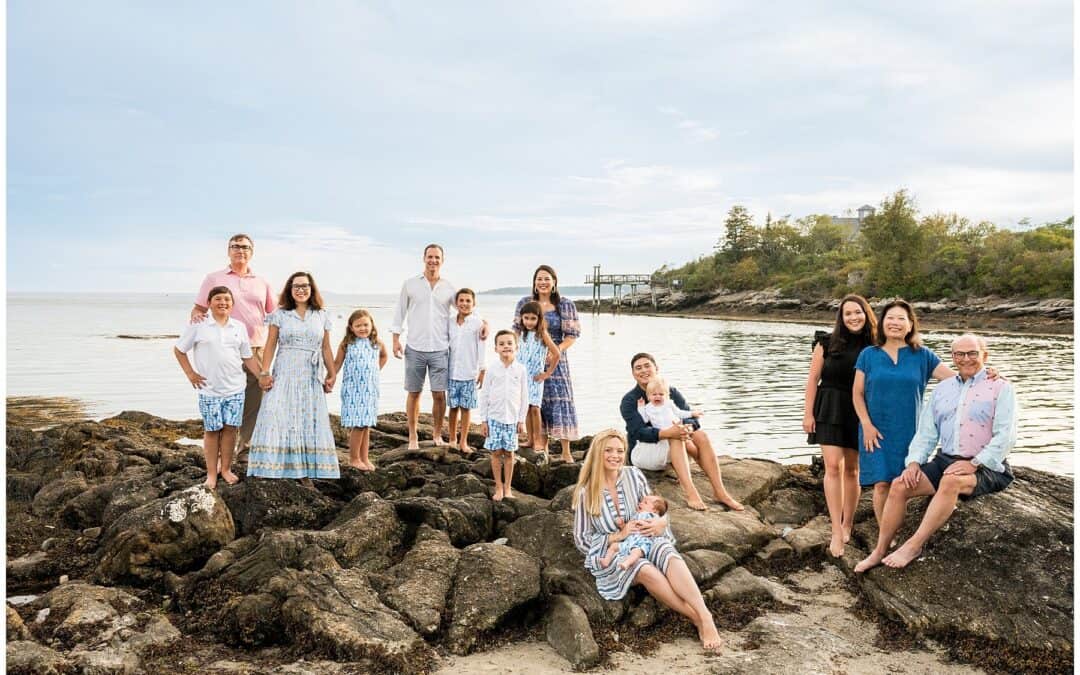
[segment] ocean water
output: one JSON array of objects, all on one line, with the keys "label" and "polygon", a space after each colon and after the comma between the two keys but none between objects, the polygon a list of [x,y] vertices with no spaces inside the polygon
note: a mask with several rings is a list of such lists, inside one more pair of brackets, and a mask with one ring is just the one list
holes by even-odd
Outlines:
[{"label": "ocean water", "polygon": [[[813,331],[827,326],[773,322],[733,321],[588,313],[588,299],[579,299],[583,335],[568,352],[581,432],[586,435],[610,426],[623,427],[617,408],[622,395],[633,386],[628,359],[639,350],[654,353],[667,380],[685,393],[692,407],[704,410],[703,424],[721,453],[789,462],[808,462],[818,449],[807,445],[801,428],[802,404]],[[69,396],[84,401],[93,417],[102,418],[127,410],[140,410],[171,419],[198,418],[195,395],[172,355],[173,338],[123,339],[117,335],[159,336],[179,334],[186,323],[192,303],[190,294],[12,294],[8,295],[7,395]],[[1016,385],[1021,408],[1020,439],[1011,456],[1012,463],[1073,475],[1073,437],[1074,345],[1071,337],[991,335],[991,361]],[[331,336],[335,349],[343,334],[345,317],[358,306],[370,309],[389,350],[389,326],[395,298],[389,295],[349,296],[327,295],[327,307],[336,322]],[[403,364],[392,356],[381,374],[380,412],[404,410]],[[509,327],[517,297],[480,294],[477,311],[493,329]],[[955,333],[933,331],[924,335],[927,345],[944,357]],[[331,412],[341,409],[337,389],[327,397]],[[430,398],[425,394],[422,407],[429,410]]]}]

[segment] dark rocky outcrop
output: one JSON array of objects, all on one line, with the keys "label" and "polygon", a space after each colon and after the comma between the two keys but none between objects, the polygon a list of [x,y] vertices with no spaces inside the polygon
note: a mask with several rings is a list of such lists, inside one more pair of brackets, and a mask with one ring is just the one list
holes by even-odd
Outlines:
[{"label": "dark rocky outcrop", "polygon": [[[205,489],[199,451],[175,441],[201,434],[197,421],[175,422],[130,411],[102,422],[75,421],[49,430],[8,427],[8,585],[14,592],[49,592],[8,606],[9,672],[160,672],[216,670],[236,655],[239,672],[417,672],[430,670],[434,652],[464,654],[529,629],[580,670],[601,664],[620,635],[633,647],[652,635],[692,635],[692,627],[637,588],[618,601],[603,601],[572,540],[572,488],[581,464],[550,463],[543,453],[522,452],[514,499],[493,503],[489,462],[433,447],[422,424],[420,451],[402,445],[403,415],[385,416],[372,436],[375,473],[342,466],[342,479],[304,487],[293,481],[243,480],[239,485]],[[853,577],[864,607],[893,635],[916,635],[940,641],[952,658],[1004,671],[1064,671],[1072,665],[1072,479],[1019,468],[1016,481],[1006,492],[960,504],[947,529],[932,540],[923,557],[904,571],[881,568]],[[758,648],[716,658],[714,666],[725,672],[776,672],[776,668],[822,669],[857,651],[845,630],[795,613],[790,623],[753,617],[800,601],[793,578],[822,567],[829,531],[818,471],[761,460],[720,459],[726,485],[748,508],[738,513],[711,502],[705,512],[690,511],[670,471],[647,474],[653,490],[667,497],[678,548],[722,626]],[[854,537],[841,564],[850,568],[876,536],[868,495],[858,506]],[[911,533],[926,503],[914,501],[902,537]],[[706,498],[711,492],[703,474],[693,476]],[[203,645],[175,661],[180,645]],[[297,657],[332,659],[294,664]],[[589,439],[573,444],[579,456]]]}]

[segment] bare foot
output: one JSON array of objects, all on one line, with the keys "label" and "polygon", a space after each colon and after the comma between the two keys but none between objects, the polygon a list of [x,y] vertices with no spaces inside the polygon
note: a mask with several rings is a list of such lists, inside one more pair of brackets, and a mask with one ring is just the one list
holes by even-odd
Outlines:
[{"label": "bare foot", "polygon": [[714,653],[718,653],[723,644],[710,614],[702,623],[699,627],[699,636],[702,642],[703,649],[707,652]]},{"label": "bare foot", "polygon": [[726,506],[734,511],[744,511],[745,509],[744,505],[736,500],[729,494],[726,494],[721,497],[715,497],[716,501]]},{"label": "bare foot", "polygon": [[418,439],[414,438],[410,438],[408,442],[408,450],[419,450],[419,443]]},{"label": "bare foot", "polygon": [[436,447],[443,447],[447,446],[447,442],[442,439],[441,433],[433,436],[433,442]]},{"label": "bare foot", "polygon": [[204,483],[204,485],[212,490],[216,489],[216,477],[208,477]]},{"label": "bare foot", "polygon": [[492,499],[497,502],[502,501],[504,497],[503,492],[501,488],[497,488],[495,493]]},{"label": "bare foot", "polygon": [[843,530],[843,543],[846,544],[850,542],[851,536],[851,528],[846,526]]},{"label": "bare foot", "polygon": [[508,499],[512,499],[516,496],[511,492],[510,488],[505,488],[504,491],[504,498]]},{"label": "bare foot", "polygon": [[362,471],[365,470],[365,465],[359,460],[349,460],[349,466],[358,469]]},{"label": "bare foot", "polygon": [[471,447],[467,445],[460,446],[460,451],[463,456],[468,457],[475,455],[475,451]]},{"label": "bare foot", "polygon": [[370,472],[375,470],[375,465],[371,461],[363,462],[362,470]]},{"label": "bare foot", "polygon": [[239,477],[230,471],[226,471],[222,473],[222,477],[228,485],[233,485],[239,482]]},{"label": "bare foot", "polygon": [[832,557],[839,558],[843,556],[844,550],[844,543],[842,534],[840,535],[834,533],[832,534],[829,546],[829,552]]},{"label": "bare foot", "polygon": [[875,550],[867,557],[856,565],[854,569],[855,573],[862,573],[878,565],[882,562],[883,555],[879,553]]},{"label": "bare foot", "polygon": [[901,569],[905,567],[923,553],[921,548],[916,549],[906,543],[882,560],[883,564],[891,568]]},{"label": "bare foot", "polygon": [[687,499],[687,503],[688,507],[694,510],[701,511],[705,511],[707,507],[699,496]]},{"label": "bare foot", "polygon": [[560,456],[560,460],[568,464],[574,464],[575,460],[572,455],[564,454]]}]

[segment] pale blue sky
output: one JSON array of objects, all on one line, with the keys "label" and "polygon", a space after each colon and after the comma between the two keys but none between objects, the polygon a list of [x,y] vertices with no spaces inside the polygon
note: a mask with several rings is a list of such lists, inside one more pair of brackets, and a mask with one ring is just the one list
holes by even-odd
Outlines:
[{"label": "pale blue sky", "polygon": [[14,0],[8,3],[8,278],[10,290],[194,290],[207,270],[225,265],[225,241],[235,231],[249,232],[257,241],[253,267],[276,284],[292,269],[310,268],[327,290],[343,293],[395,291],[405,275],[421,272],[421,247],[434,240],[447,247],[445,277],[476,288],[527,284],[536,263],[555,265],[564,285],[579,284],[595,263],[612,272],[648,272],[663,263],[681,263],[711,249],[729,207],[742,202],[758,217],[843,212],[908,187],[924,211],[944,210],[1002,225],[1063,219],[1073,212],[1072,5],[1068,2],[769,3],[669,1],[408,3],[400,2],[75,2]]}]

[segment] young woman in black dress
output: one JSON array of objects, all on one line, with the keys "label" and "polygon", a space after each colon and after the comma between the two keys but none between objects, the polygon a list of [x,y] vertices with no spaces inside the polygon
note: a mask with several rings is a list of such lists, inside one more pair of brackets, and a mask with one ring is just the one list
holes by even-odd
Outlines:
[{"label": "young woman in black dress", "polygon": [[820,330],[815,333],[812,357],[806,386],[803,428],[808,435],[808,443],[821,445],[825,466],[824,489],[832,530],[829,552],[834,557],[842,557],[845,544],[850,538],[854,512],[860,493],[859,478],[858,421],[852,401],[852,390],[855,374],[855,363],[862,348],[874,344],[877,327],[875,317],[864,297],[852,294],[844,297],[839,306],[835,325],[831,334]]}]

